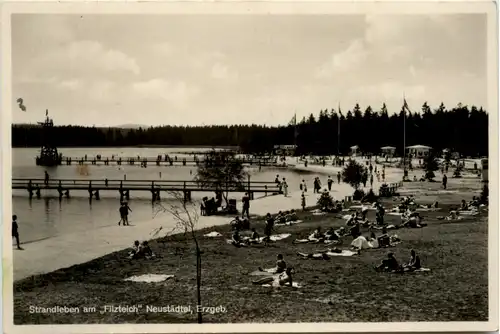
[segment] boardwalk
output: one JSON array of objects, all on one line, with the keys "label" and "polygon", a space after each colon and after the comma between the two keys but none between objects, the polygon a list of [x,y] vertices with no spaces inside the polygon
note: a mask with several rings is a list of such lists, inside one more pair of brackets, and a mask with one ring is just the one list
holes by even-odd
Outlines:
[{"label": "boardwalk", "polygon": [[[81,165],[139,165],[146,168],[148,165],[165,166],[172,166],[176,165],[189,166],[196,166],[204,161],[203,159],[198,159],[197,157],[191,158],[175,158],[159,156],[157,157],[102,157],[96,156],[98,157],[62,157],[62,165],[70,165],[74,164]],[[284,163],[279,163],[277,158],[257,158],[253,159],[240,159],[240,162],[245,165],[256,166],[262,166],[281,167]]]},{"label": "boardwalk", "polygon": [[183,192],[185,200],[191,200],[191,192],[217,192],[221,191],[234,192],[248,192],[251,199],[253,199],[253,193],[275,194],[280,192],[278,185],[274,182],[248,181],[239,183],[229,182],[224,183],[210,182],[205,182],[201,183],[191,180],[122,180],[96,179],[92,180],[84,179],[50,179],[46,183],[44,179],[12,179],[12,189],[17,189],[26,190],[31,198],[34,193],[37,197],[41,197],[41,189],[50,189],[58,191],[60,198],[64,196],[69,197],[71,191],[83,190],[88,191],[90,198],[94,197],[99,200],[99,191],[118,191],[121,198],[129,198],[131,191],[151,191],[153,200],[160,199],[160,192]]}]

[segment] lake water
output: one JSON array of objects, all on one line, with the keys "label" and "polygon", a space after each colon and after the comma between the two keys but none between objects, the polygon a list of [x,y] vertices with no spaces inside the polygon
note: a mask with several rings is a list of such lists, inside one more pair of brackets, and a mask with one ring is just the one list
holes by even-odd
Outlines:
[{"label": "lake water", "polygon": [[[64,198],[59,200],[57,190],[43,190],[41,199],[34,198],[30,200],[26,191],[18,190],[14,191],[12,199],[13,213],[18,216],[19,230],[22,243],[29,243],[53,237],[62,234],[101,228],[117,224],[119,220],[118,210],[119,204],[119,196],[117,192],[101,192],[101,200],[89,202],[87,191],[73,191],[69,199]],[[35,158],[39,153],[39,149],[25,148],[14,148],[12,152],[12,178],[43,178],[46,170],[52,179],[96,179],[123,180],[125,176],[129,179],[160,180],[190,180],[196,175],[196,166],[149,166],[143,169],[139,165],[105,166],[88,166],[88,175],[83,175],[77,165],[61,166],[50,168],[36,166]],[[177,155],[180,160],[193,151],[203,152],[208,149],[195,148],[175,147],[173,148],[68,148],[59,150],[64,156],[81,157],[87,155],[89,159],[99,154],[103,157],[120,157],[131,157],[135,156],[150,157],[167,154],[171,156]],[[252,181],[274,181],[277,174],[287,179],[290,189],[298,188],[300,182],[303,178],[310,186],[316,174],[305,172],[296,172],[282,169],[263,167],[261,171],[255,168],[248,169]],[[131,192],[129,204],[133,211],[130,216],[131,223],[149,220],[155,215],[155,210],[152,204],[149,192]],[[239,194],[229,195],[239,200]],[[203,195],[193,193],[193,197]]]}]

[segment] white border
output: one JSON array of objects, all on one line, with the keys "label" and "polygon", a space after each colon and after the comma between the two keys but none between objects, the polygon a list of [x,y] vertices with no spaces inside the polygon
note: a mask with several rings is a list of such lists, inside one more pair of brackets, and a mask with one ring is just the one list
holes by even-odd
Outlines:
[{"label": "white border", "polygon": [[[428,331],[494,331],[498,329],[498,239],[498,202],[498,31],[496,6],[494,2],[471,1],[470,2],[448,1],[415,2],[405,1],[394,3],[386,1],[380,2],[365,1],[349,2],[332,1],[300,2],[279,1],[271,2],[173,2],[161,3],[157,2],[141,3],[128,1],[120,2],[91,2],[69,1],[57,3],[28,2],[24,0],[1,5],[2,41],[1,73],[3,78],[1,89],[2,112],[0,116],[2,151],[1,149],[2,176],[1,180],[4,230],[3,247],[3,318],[5,333],[99,333],[103,332],[124,333],[134,333],[145,332],[154,333],[219,332],[223,333],[242,332],[361,332],[396,331],[405,332]],[[490,140],[489,153],[490,200],[488,245],[489,253],[489,322],[417,322],[383,323],[304,323],[282,324],[208,324],[136,325],[132,324],[120,325],[34,325],[13,326],[13,293],[12,250],[8,223],[11,216],[11,114],[12,102],[11,79],[11,34],[10,17],[11,13],[123,14],[261,14],[280,15],[303,14],[412,14],[485,13],[488,17],[488,50],[487,54],[488,74],[488,104]]]}]

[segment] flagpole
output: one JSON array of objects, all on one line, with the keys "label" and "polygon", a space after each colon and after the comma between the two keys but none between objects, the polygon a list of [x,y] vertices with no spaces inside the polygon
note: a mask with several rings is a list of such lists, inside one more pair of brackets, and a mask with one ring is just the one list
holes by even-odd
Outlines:
[{"label": "flagpole", "polygon": [[403,148],[403,152],[404,156],[403,160],[404,170],[404,174],[403,178],[405,178],[406,174],[406,102],[405,95],[403,92],[403,98],[404,102],[403,107],[403,125],[404,129]]},{"label": "flagpole", "polygon": [[338,132],[338,156],[340,156],[340,119],[341,115],[340,110],[340,102],[338,105],[338,130],[337,128]]}]

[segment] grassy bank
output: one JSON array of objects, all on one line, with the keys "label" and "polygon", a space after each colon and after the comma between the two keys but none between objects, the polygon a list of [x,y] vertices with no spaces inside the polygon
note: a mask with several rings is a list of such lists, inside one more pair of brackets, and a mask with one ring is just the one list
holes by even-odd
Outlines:
[{"label": "grassy bank", "polygon": [[[394,231],[404,242],[390,249],[401,263],[408,261],[410,249],[415,249],[421,258],[423,266],[433,269],[427,273],[399,274],[377,273],[372,267],[387,255],[388,249],[373,249],[352,257],[335,257],[329,260],[305,260],[297,257],[296,251],[309,252],[326,249],[321,245],[295,245],[291,242],[296,238],[308,236],[318,225],[323,228],[343,226],[345,222],[336,215],[313,216],[309,213],[299,213],[302,224],[278,228],[276,233],[292,233],[291,237],[267,247],[260,245],[247,248],[236,248],[223,240],[230,237],[230,227],[222,226],[198,231],[203,252],[202,267],[202,299],[204,306],[223,306],[228,312],[204,315],[204,322],[308,322],[315,321],[338,322],[365,321],[487,321],[488,311],[487,213],[457,222],[440,221],[435,218],[446,214],[449,204],[443,204],[442,212],[423,212],[429,225],[422,229],[402,229]],[[25,279],[14,284],[14,320],[16,324],[59,323],[173,323],[196,322],[196,314],[158,313],[145,313],[145,306],[190,305],[194,308],[196,304],[195,258],[192,244],[181,235],[151,242],[152,249],[160,256],[152,260],[128,261],[126,255],[127,251],[116,252],[90,262],[43,275]],[[253,278],[247,274],[260,267],[273,267],[277,253],[282,253],[288,265],[295,266],[294,280],[304,286],[300,289],[284,288],[277,290],[250,284]],[[56,305],[71,307],[95,307],[99,310],[105,305],[143,305],[143,310],[137,313],[122,313],[30,314],[30,306],[52,307]],[[174,274],[173,279],[160,283],[136,283],[122,281],[128,276],[147,274]],[[470,193],[446,194],[446,202],[458,204],[461,199],[471,197]],[[225,236],[217,239],[202,238],[202,234],[216,230]],[[431,203],[435,197],[430,193],[417,198],[420,203]],[[385,215],[389,224],[401,222],[398,216]],[[264,223],[260,220],[253,223],[260,233]],[[352,238],[347,237],[342,248],[348,248]],[[370,211],[368,218],[374,220],[374,212]],[[385,207],[393,206],[389,199]]]}]

